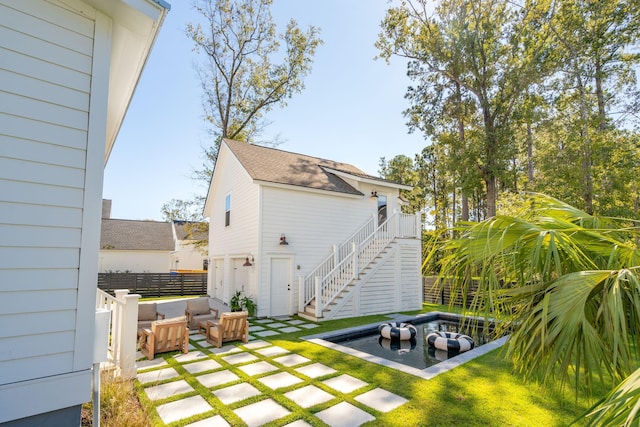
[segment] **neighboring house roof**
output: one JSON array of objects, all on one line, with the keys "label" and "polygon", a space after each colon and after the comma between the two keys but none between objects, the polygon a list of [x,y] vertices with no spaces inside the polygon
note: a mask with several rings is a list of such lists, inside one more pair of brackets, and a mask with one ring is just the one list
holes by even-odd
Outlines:
[{"label": "neighboring house roof", "polygon": [[102,219],[100,249],[109,250],[154,250],[173,251],[175,248],[173,237],[172,226],[171,222],[145,221],[114,219]]},{"label": "neighboring house roof", "polygon": [[[187,221],[174,221],[176,236],[177,240],[208,240],[208,227],[206,227],[206,223],[193,222]],[[204,226],[200,226],[201,223]]]},{"label": "neighboring house roof", "polygon": [[353,165],[257,145],[226,139],[224,142],[249,174],[253,180],[271,183],[297,186],[320,190],[337,192],[355,195],[364,195],[338,175],[345,174],[354,178],[362,178],[392,185],[405,187],[400,184],[369,175]]}]

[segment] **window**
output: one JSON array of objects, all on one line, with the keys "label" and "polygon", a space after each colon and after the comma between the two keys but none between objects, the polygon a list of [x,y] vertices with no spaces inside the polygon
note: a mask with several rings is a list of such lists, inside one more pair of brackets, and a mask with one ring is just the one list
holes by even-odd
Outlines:
[{"label": "window", "polygon": [[383,223],[387,220],[387,197],[384,195],[378,195],[377,201],[378,215],[378,225],[382,224]]},{"label": "window", "polygon": [[225,198],[225,227],[230,225],[230,220],[231,200],[231,195],[227,194]]},{"label": "window", "polygon": [[208,259],[203,259],[203,267],[202,269],[206,271],[208,271],[208,267],[209,263]]}]

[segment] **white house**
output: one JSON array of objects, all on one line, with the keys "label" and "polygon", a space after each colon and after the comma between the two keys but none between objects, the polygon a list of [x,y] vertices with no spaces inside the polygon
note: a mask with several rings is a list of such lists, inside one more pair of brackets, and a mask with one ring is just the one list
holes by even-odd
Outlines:
[{"label": "white house", "polygon": [[197,231],[193,234],[188,231],[191,224],[183,221],[164,222],[155,221],[102,218],[99,259],[99,273],[118,272],[141,273],[197,272],[203,272],[208,267],[207,247],[198,247],[193,244],[195,240],[206,240],[206,236],[199,236]]},{"label": "white house", "polygon": [[417,216],[400,213],[401,201],[398,191],[412,187],[368,175],[352,165],[225,139],[221,144],[205,205],[205,216],[209,218],[209,295],[227,303],[238,289],[257,302],[258,316],[277,316],[297,313],[318,320],[422,308],[420,262],[421,256],[420,222]]},{"label": "white house", "polygon": [[91,399],[91,386],[103,170],[142,70],[169,6],[161,0],[0,0],[0,424],[9,426],[40,425],[80,425],[81,404]]}]

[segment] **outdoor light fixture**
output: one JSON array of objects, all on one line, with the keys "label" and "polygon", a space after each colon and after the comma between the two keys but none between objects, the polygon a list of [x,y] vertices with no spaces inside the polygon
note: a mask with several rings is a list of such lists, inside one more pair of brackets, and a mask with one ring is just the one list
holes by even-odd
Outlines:
[{"label": "outdoor light fixture", "polygon": [[252,255],[247,255],[246,259],[245,257],[245,262],[243,265],[243,266],[248,267],[254,265],[251,263],[256,261]]},{"label": "outdoor light fixture", "polygon": [[377,191],[375,190],[371,192],[371,194],[370,198],[378,198]]},{"label": "outdoor light fixture", "polygon": [[285,234],[281,234],[280,239],[280,240],[279,244],[282,245],[287,245],[289,244],[286,240]]}]

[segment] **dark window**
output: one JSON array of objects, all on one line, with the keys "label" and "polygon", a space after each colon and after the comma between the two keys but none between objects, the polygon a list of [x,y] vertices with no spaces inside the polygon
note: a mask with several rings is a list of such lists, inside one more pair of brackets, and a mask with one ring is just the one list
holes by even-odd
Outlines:
[{"label": "dark window", "polygon": [[231,196],[229,193],[225,198],[225,226],[229,226],[230,224],[230,220],[231,200]]},{"label": "dark window", "polygon": [[208,269],[209,262],[208,259],[203,259],[203,270],[207,271]]}]

